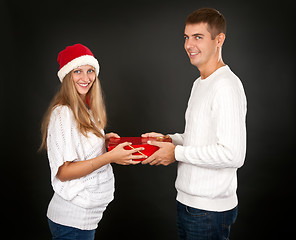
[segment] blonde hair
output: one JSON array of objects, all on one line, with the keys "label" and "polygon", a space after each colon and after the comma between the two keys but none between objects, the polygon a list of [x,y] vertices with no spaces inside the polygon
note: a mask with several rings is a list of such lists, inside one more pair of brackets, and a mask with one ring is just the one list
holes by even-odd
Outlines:
[{"label": "blonde hair", "polygon": [[83,135],[87,137],[87,133],[90,132],[94,133],[97,137],[105,137],[101,131],[105,128],[107,120],[106,112],[100,84],[99,79],[95,73],[95,79],[92,86],[87,94],[89,101],[89,105],[91,109],[92,115],[91,117],[86,106],[76,89],[72,77],[72,71],[64,77],[60,90],[56,94],[52,100],[44,116],[41,127],[42,141],[41,145],[39,150],[47,149],[47,131],[52,111],[59,105],[65,105],[69,107],[72,111],[78,127],[80,131]]}]

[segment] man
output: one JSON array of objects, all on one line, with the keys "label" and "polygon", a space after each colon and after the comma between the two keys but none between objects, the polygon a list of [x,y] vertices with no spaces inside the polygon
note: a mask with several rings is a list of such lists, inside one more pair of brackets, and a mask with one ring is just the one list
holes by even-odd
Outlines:
[{"label": "man", "polygon": [[[178,160],[178,171],[175,185],[177,190],[177,222],[179,239],[228,239],[230,234],[230,228],[236,219],[238,202],[236,193],[237,185],[237,169],[243,165],[246,151],[246,130],[245,126],[246,108],[246,99],[243,87],[239,79],[222,60],[222,46],[225,40],[226,24],[224,17],[217,10],[202,8],[189,15],[186,20],[184,35],[185,42],[184,47],[192,64],[198,68],[200,76],[194,83],[185,116],[186,124],[184,134],[169,135],[172,139],[172,143],[162,142],[151,142],[151,144],[161,148],[142,163],[153,165],[168,165]],[[159,133],[144,133],[142,137],[155,136],[164,136]]]}]

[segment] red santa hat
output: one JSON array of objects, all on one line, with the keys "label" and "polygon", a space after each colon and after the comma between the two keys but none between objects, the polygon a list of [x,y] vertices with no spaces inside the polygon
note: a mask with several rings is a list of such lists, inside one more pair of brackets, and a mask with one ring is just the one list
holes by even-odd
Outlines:
[{"label": "red santa hat", "polygon": [[62,82],[65,76],[74,69],[80,66],[85,65],[90,65],[94,67],[98,76],[99,72],[99,64],[97,60],[89,49],[85,46],[81,44],[74,44],[76,45],[66,47],[66,48],[59,53],[58,56],[57,60],[60,66],[59,70],[57,74],[61,82]]}]

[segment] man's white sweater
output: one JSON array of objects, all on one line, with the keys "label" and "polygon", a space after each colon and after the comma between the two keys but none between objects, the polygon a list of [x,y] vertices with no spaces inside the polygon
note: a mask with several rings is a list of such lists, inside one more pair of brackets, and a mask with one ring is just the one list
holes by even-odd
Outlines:
[{"label": "man's white sweater", "polygon": [[243,165],[245,157],[246,147],[246,130],[245,126],[246,108],[246,98],[242,84],[237,76],[232,72],[228,66],[223,66],[217,70],[205,79],[198,78],[194,83],[185,116],[186,121],[185,132],[181,134],[170,135],[177,146],[175,150],[175,157],[178,162],[178,172],[175,185],[177,190],[177,200],[184,204],[195,208],[212,211],[225,211],[234,208],[238,203],[236,192],[237,186],[237,169]]}]

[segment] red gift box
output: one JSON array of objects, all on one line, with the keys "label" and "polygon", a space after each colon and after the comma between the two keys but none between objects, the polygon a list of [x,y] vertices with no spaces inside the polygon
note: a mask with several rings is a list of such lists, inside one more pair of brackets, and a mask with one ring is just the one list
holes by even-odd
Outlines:
[{"label": "red gift box", "polygon": [[[163,137],[128,137],[114,138],[110,138],[109,144],[108,147],[108,151],[110,151],[114,148],[119,144],[121,143],[128,142],[132,143],[131,145],[124,147],[124,149],[129,150],[133,149],[134,148],[138,148],[142,147],[146,149],[134,153],[134,155],[145,155],[149,157],[150,156],[159,149],[159,147],[151,145],[150,145],[146,142],[151,141],[171,142],[172,142],[171,138],[169,136],[165,136]],[[140,159],[136,159],[133,161],[142,161],[146,159],[144,158]]]}]

